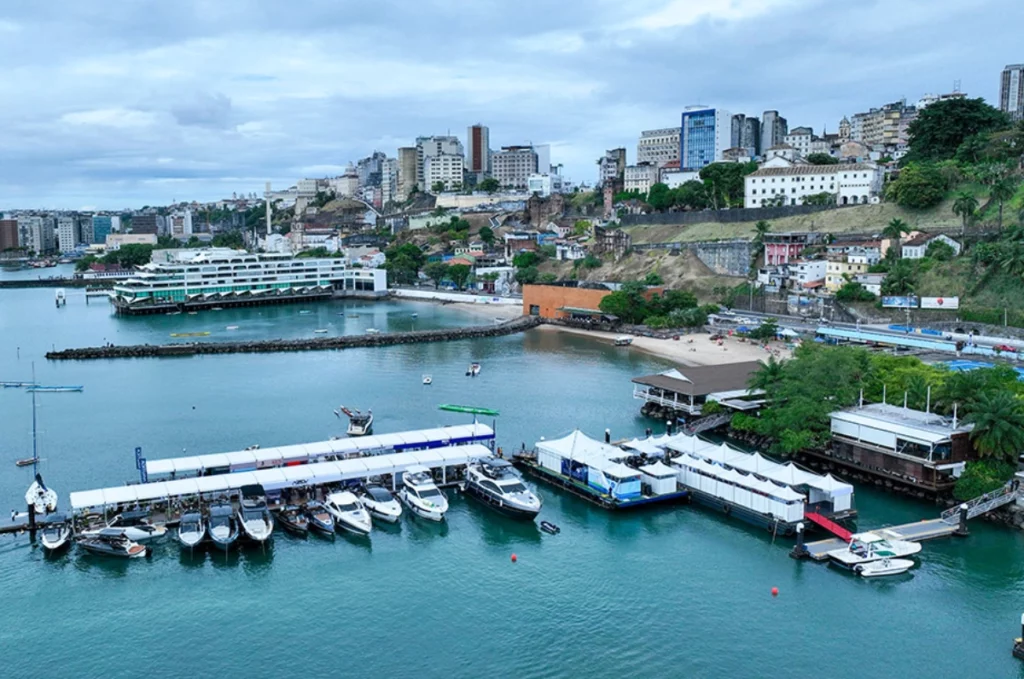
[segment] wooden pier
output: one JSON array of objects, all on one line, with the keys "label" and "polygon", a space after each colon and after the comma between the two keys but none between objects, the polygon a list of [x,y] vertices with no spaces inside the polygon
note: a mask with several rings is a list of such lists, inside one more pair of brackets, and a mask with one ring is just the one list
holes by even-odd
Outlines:
[{"label": "wooden pier", "polygon": [[[869,531],[886,539],[918,542],[961,534],[958,523],[951,523],[939,518],[893,526]],[[848,543],[837,537],[806,543],[804,557],[817,561],[824,561],[828,558],[827,554],[832,551],[845,548]]]}]

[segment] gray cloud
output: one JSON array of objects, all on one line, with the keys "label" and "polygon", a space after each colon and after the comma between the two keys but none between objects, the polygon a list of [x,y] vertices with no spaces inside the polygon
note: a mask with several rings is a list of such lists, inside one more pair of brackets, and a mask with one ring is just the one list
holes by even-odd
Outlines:
[{"label": "gray cloud", "polygon": [[229,97],[221,93],[209,94],[198,94],[190,101],[171,107],[171,113],[179,125],[226,129],[234,127],[232,123],[232,103]]}]

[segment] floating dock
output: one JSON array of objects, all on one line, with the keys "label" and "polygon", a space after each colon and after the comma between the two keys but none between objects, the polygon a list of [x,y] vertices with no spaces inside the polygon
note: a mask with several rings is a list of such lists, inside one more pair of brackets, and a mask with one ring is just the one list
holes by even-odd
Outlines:
[{"label": "floating dock", "polygon": [[[951,523],[940,518],[932,519],[878,529],[873,529],[869,531],[886,539],[919,542],[958,534],[959,523]],[[848,542],[838,537],[806,543],[804,556],[816,561],[827,561],[829,552],[845,548]]]}]

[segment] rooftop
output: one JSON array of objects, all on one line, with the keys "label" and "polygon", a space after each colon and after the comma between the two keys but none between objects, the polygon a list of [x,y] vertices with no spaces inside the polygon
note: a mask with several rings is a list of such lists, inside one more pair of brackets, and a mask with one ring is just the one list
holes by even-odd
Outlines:
[{"label": "rooftop", "polygon": [[882,403],[859,406],[832,413],[831,418],[864,424],[890,430],[909,429],[934,435],[947,436],[955,433],[968,432],[972,429],[972,425],[964,425],[959,421],[955,427],[952,419],[938,414],[910,409],[895,405]]},{"label": "rooftop", "polygon": [[862,163],[850,163],[846,164],[822,165],[800,165],[788,167],[780,167],[762,168],[746,176],[751,177],[763,177],[820,174],[832,174],[842,172],[873,170],[878,169],[873,165]]},{"label": "rooftop", "polygon": [[705,396],[710,393],[730,391],[745,388],[751,377],[761,366],[759,360],[715,366],[686,367],[667,371],[662,373],[634,378],[631,382],[689,396]]}]

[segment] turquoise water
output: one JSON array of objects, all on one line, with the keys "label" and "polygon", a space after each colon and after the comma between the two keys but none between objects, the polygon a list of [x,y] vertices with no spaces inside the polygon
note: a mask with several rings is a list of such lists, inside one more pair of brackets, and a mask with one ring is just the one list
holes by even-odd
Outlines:
[{"label": "turquoise water", "polygon": [[[406,520],[398,529],[375,531],[369,540],[297,540],[279,532],[270,551],[184,557],[173,543],[158,547],[153,558],[128,564],[72,553],[49,561],[23,537],[0,537],[0,648],[4,648],[2,676],[25,677],[47,676],[268,677],[297,672],[307,676],[530,677],[696,676],[957,677],[1024,676],[1010,652],[1024,605],[1024,535],[978,523],[969,538],[927,543],[913,574],[874,583],[786,557],[791,543],[691,506],[613,515],[542,485],[543,517],[563,528],[553,537],[455,496],[446,526]],[[205,330],[235,324],[250,337],[301,336],[319,323],[366,320],[376,327],[398,329],[417,311],[419,327],[443,327],[480,321],[455,309],[417,304],[312,305],[307,316],[294,306],[139,319],[115,318],[107,306],[72,295],[66,309],[54,310],[52,289],[0,291],[0,380],[27,379],[33,360],[41,382],[85,385],[84,394],[40,394],[38,412],[44,478],[62,494],[134,478],[133,448],[140,444],[149,458],[321,440],[342,431],[332,411],[339,403],[374,410],[378,433],[468,421],[435,409],[442,402],[497,407],[499,445],[510,448],[581,427],[597,437],[608,426],[615,437],[641,434],[646,425],[631,397],[630,377],[664,368],[665,361],[580,338],[540,330],[501,339],[329,352],[53,363],[41,357],[50,346],[167,341],[169,332]],[[30,451],[30,400],[20,389],[0,390],[0,508],[19,508],[31,473],[12,464]],[[857,488],[862,527],[935,516],[936,508]],[[465,366],[475,359],[484,364],[480,378],[464,378]],[[358,306],[359,319],[336,316]],[[435,377],[432,387],[420,384],[427,371]]]}]

